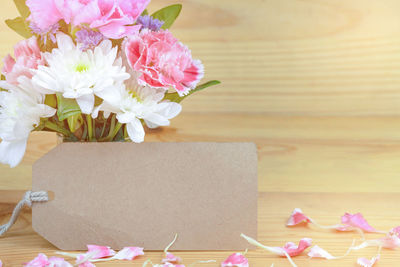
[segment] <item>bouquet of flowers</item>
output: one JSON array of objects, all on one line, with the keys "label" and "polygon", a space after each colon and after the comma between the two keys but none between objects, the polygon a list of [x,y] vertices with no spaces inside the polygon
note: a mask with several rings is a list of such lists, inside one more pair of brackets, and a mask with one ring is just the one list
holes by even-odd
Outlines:
[{"label": "bouquet of flowers", "polygon": [[0,162],[14,167],[19,164],[24,155],[29,134],[33,131],[48,131],[57,132],[67,141],[102,142],[121,141],[144,142],[145,126],[152,128],[169,125],[171,119],[178,115],[182,108],[179,103],[185,98],[195,92],[219,83],[217,80],[198,85],[204,74],[204,68],[200,60],[193,59],[189,48],[177,40],[169,30],[181,11],[182,6],[178,4],[169,6],[149,15],[146,8],[151,0],[13,0],[22,16],[5,22],[8,26],[26,39],[16,44],[13,55],[5,56],[0,85]]}]

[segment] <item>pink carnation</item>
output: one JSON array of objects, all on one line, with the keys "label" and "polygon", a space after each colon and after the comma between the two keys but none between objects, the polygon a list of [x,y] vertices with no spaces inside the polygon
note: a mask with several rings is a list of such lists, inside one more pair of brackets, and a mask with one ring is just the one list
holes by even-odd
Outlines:
[{"label": "pink carnation", "polygon": [[91,28],[97,28],[106,38],[119,39],[137,33],[141,27],[140,25],[133,25],[151,0],[132,0],[128,1],[124,0],[27,0],[27,4],[31,12],[30,21],[43,30],[48,29],[63,18],[67,24],[72,23],[75,27],[84,23],[89,24]]},{"label": "pink carnation", "polygon": [[57,23],[63,18],[62,9],[60,9],[60,2],[64,2],[64,0],[58,1],[60,0],[26,0],[26,4],[29,8],[31,13],[28,19],[37,27],[44,31],[51,28],[55,24]]},{"label": "pink carnation", "polygon": [[152,87],[168,89],[172,86],[181,96],[187,94],[190,90],[195,88],[198,83],[202,78],[204,74],[204,70],[203,66],[199,60],[193,60],[189,49],[181,43],[167,30],[156,32],[144,30],[138,35],[131,37],[125,44],[125,54],[132,69],[142,74],[138,81],[143,85],[148,85]]},{"label": "pink carnation", "polygon": [[14,84],[16,84],[18,77],[23,76],[30,78],[33,76],[32,70],[37,69],[39,65],[43,65],[45,62],[41,54],[40,50],[38,46],[36,37],[32,37],[29,39],[18,42],[14,48],[15,60],[11,55],[7,55],[4,59],[4,66],[2,71],[6,78],[7,82]]}]

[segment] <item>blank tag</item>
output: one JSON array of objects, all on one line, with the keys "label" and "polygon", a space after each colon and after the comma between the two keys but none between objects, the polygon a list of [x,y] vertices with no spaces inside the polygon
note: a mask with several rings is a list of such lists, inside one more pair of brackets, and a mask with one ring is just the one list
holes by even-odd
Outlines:
[{"label": "blank tag", "polygon": [[33,167],[33,190],[53,191],[54,199],[46,203],[33,204],[33,229],[61,250],[85,250],[87,244],[106,245],[118,250],[126,246],[140,246],[148,250],[162,250],[178,233],[178,238],[173,247],[174,250],[243,250],[249,247],[248,243],[240,237],[241,232],[256,239],[257,235],[257,150],[255,145],[250,143],[63,143],[35,163]]}]

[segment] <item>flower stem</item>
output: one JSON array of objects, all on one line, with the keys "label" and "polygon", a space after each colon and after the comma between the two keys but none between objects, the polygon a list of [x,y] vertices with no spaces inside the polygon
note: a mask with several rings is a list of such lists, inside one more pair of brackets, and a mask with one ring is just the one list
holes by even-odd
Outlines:
[{"label": "flower stem", "polygon": [[46,128],[64,135],[64,136],[69,137],[73,136],[73,134],[69,131],[64,128],[61,127],[55,123],[51,122],[52,121],[47,120],[44,125],[45,127]]},{"label": "flower stem", "polygon": [[100,135],[99,138],[103,138],[104,133],[106,128],[107,122],[109,120],[105,120],[103,124],[103,127]]},{"label": "flower stem", "polygon": [[113,133],[115,126],[116,122],[116,118],[115,115],[111,115],[111,123],[108,136],[106,137],[101,138],[99,141],[104,142],[110,141],[110,139]]},{"label": "flower stem", "polygon": [[110,130],[111,135],[109,135],[108,139],[107,137],[108,141],[112,141],[113,141],[113,140],[118,133],[122,126],[122,124],[118,122],[117,122],[116,126],[115,126],[113,131],[111,132]]},{"label": "flower stem", "polygon": [[90,114],[88,115],[86,115],[87,123],[88,131],[88,135],[89,141],[93,141],[93,127],[92,118]]},{"label": "flower stem", "polygon": [[127,141],[128,139],[127,126],[125,123],[124,130],[124,140]]}]

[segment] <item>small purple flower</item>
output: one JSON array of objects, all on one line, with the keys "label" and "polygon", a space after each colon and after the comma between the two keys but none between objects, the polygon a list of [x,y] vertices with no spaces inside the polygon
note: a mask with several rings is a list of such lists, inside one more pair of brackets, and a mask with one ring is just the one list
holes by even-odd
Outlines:
[{"label": "small purple flower", "polygon": [[91,30],[85,29],[83,29],[76,32],[76,39],[78,43],[82,44],[81,50],[84,51],[95,47],[99,45],[99,43],[105,39],[104,35],[99,32]]},{"label": "small purple flower", "polygon": [[46,46],[48,38],[54,43],[56,43],[56,39],[55,35],[58,31],[60,26],[59,25],[58,23],[55,24],[46,29],[43,30],[40,28],[34,23],[30,23],[30,25],[29,26],[33,33],[34,33],[40,36]]},{"label": "small purple flower", "polygon": [[149,29],[152,31],[159,31],[162,26],[163,26],[164,22],[157,19],[155,19],[148,15],[143,15],[145,16],[140,16],[137,20],[137,24],[140,25],[142,25],[142,29]]}]

